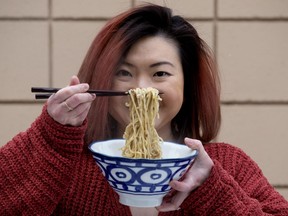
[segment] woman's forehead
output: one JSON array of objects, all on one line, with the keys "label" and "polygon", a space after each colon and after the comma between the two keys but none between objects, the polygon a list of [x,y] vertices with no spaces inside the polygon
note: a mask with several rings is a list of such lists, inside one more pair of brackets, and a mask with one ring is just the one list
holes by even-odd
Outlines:
[{"label": "woman's forehead", "polygon": [[168,64],[173,65],[175,61],[179,61],[180,59],[178,48],[175,42],[174,42],[170,39],[164,37],[158,36],[154,36],[152,37],[148,37],[141,39],[132,46],[123,60],[123,64],[124,63],[131,65],[135,64],[135,63],[140,61],[141,62],[147,61],[152,66],[150,67],[157,66],[160,64]]}]

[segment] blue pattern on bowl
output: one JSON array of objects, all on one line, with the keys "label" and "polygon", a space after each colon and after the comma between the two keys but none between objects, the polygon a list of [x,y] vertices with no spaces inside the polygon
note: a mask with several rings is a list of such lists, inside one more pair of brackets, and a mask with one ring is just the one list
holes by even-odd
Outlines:
[{"label": "blue pattern on bowl", "polygon": [[[120,203],[131,206],[146,207],[152,207],[160,205],[164,196],[168,193],[171,188],[168,183],[173,179],[178,180],[185,173],[186,169],[193,162],[198,152],[190,149],[184,145],[181,145],[181,148],[186,148],[190,152],[183,157],[181,157],[158,159],[134,159],[121,157],[121,147],[125,145],[125,140],[110,140],[107,141],[92,143],[89,147],[97,164],[101,169],[103,174],[111,186],[120,196]],[[93,150],[93,146],[102,144],[103,148],[108,147],[104,145],[111,145],[110,148],[112,150],[114,145],[116,153],[110,153],[113,155],[108,155],[109,149],[106,152],[100,148],[95,151],[95,147]],[[179,147],[179,144],[175,144],[166,142],[162,145],[173,149],[174,146]]]}]

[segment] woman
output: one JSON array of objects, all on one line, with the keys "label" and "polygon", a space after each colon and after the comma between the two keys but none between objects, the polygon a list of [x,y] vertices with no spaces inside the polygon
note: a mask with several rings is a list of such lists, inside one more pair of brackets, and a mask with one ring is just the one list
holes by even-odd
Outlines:
[{"label": "woman", "polygon": [[[153,5],[148,5],[128,10],[109,21],[92,43],[77,77],[72,77],[70,84],[49,98],[41,114],[26,132],[20,133],[1,149],[1,180],[0,215],[153,215],[288,215],[288,203],[268,182],[257,165],[241,150],[228,144],[218,143],[208,143],[217,135],[220,124],[220,110],[219,87],[217,69],[207,46],[199,37],[195,29],[181,17],[171,15],[169,8]],[[86,92],[88,88],[99,89],[126,90],[138,87],[153,87],[164,93],[160,107],[160,117],[154,125],[162,139],[185,144],[194,149],[198,149],[199,154],[193,165],[181,181],[170,182],[173,192],[165,197],[161,206],[154,208],[136,208],[125,206],[119,203],[118,196],[110,187],[93,160],[86,146],[93,141],[122,137],[125,128],[129,121],[129,114],[126,105],[127,97],[97,97]]]}]

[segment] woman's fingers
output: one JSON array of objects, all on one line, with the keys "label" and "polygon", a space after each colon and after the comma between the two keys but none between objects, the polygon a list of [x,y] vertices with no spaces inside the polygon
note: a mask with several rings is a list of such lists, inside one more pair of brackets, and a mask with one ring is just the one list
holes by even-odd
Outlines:
[{"label": "woman's fingers", "polygon": [[[68,110],[68,111],[72,111],[76,110],[77,107],[83,103],[91,101],[95,100],[94,99],[95,94],[86,93],[87,90],[82,93],[83,92],[73,92],[73,94],[69,97],[64,100],[63,101],[62,99],[64,108]],[[76,89],[73,89],[72,91],[71,89],[69,94],[74,90]],[[65,92],[65,96],[66,95],[69,93]],[[75,87],[77,86],[72,86]],[[80,83],[79,85],[81,85]],[[72,88],[71,86],[70,88]]]},{"label": "woman's fingers", "polygon": [[186,137],[184,140],[185,144],[189,147],[194,150],[194,149],[199,150],[202,146],[203,148],[202,142],[200,140],[188,138]]},{"label": "woman's fingers", "polygon": [[90,107],[96,96],[95,94],[91,94],[86,92],[89,88],[89,84],[85,83],[80,84],[79,80],[77,76],[73,76],[70,81],[70,85],[60,90],[49,98],[47,102],[48,105],[47,110],[50,116],[56,121],[61,124],[66,125],[78,126],[82,124],[86,117],[89,111]]},{"label": "woman's fingers", "polygon": [[189,147],[198,151],[198,155],[192,164],[188,169],[182,178],[178,181],[174,180],[170,182],[170,186],[173,188],[171,193],[167,196],[165,196],[161,205],[156,208],[160,211],[168,211],[177,210],[184,200],[188,197],[190,193],[202,184],[208,177],[213,166],[213,162],[205,150],[203,146],[201,141],[195,139],[185,138],[184,143]]},{"label": "woman's fingers", "polygon": [[199,186],[207,179],[210,174],[211,170],[214,165],[213,161],[205,150],[205,149],[201,141],[193,139],[187,138],[185,138],[185,142],[188,147],[198,150],[198,154],[190,169],[188,171],[186,176],[188,180],[192,182],[193,180],[193,189],[194,189]]},{"label": "woman's fingers", "polygon": [[189,194],[189,192],[181,193],[177,192],[169,199],[164,199],[161,205],[161,206],[155,208],[159,211],[164,212],[179,210],[180,208],[180,206]]},{"label": "woman's fingers", "polygon": [[91,104],[97,96],[95,94],[85,93],[76,93],[58,104],[52,105],[49,107],[48,105],[48,111],[49,113],[53,118],[55,120],[61,124],[66,125],[78,126],[82,124],[82,123],[85,119],[89,111]]},{"label": "woman's fingers", "polygon": [[80,84],[79,78],[77,76],[73,75],[70,81],[70,86]]},{"label": "woman's fingers", "polygon": [[84,103],[78,106],[77,108],[77,112],[70,118],[69,119],[69,124],[74,126],[78,126],[82,124],[82,123],[85,119],[87,116],[90,109],[91,104],[92,102],[90,103]]},{"label": "woman's fingers", "polygon": [[[86,83],[80,83],[82,84],[78,84],[70,86],[65,87],[61,89],[56,93],[50,97],[48,101],[51,100],[59,103],[64,101],[71,97],[71,96],[76,94],[79,93],[84,93],[89,89],[89,85]],[[69,105],[71,105],[70,103]]]},{"label": "woman's fingers", "polygon": [[197,183],[195,181],[194,177],[190,175],[186,174],[184,178],[181,181],[173,180],[170,182],[170,185],[174,190],[182,192],[188,191],[192,191],[193,190],[197,187]]}]

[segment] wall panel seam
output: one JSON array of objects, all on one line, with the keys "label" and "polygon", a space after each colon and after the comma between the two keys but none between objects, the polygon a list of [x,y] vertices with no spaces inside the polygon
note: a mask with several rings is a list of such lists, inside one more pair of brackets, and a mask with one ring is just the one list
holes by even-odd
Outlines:
[{"label": "wall panel seam", "polygon": [[49,0],[48,3],[48,53],[49,51],[48,56],[48,82],[49,86],[52,86],[53,80],[53,32],[52,9],[52,0]]}]

